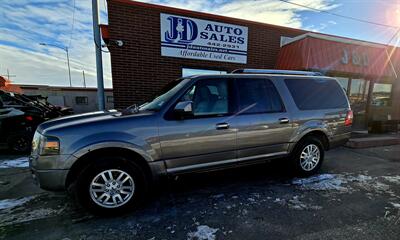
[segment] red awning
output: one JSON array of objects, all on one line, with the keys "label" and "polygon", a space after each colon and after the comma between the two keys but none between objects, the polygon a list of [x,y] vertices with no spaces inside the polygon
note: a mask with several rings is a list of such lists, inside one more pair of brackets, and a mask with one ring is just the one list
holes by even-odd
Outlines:
[{"label": "red awning", "polygon": [[399,58],[399,54],[395,53],[392,58],[389,58],[390,52],[385,45],[377,44],[367,42],[310,33],[295,38],[290,42],[282,47],[279,53],[276,68],[290,70],[310,70],[334,73],[348,74],[365,77],[365,78],[396,77],[393,65],[391,63],[395,64]]}]

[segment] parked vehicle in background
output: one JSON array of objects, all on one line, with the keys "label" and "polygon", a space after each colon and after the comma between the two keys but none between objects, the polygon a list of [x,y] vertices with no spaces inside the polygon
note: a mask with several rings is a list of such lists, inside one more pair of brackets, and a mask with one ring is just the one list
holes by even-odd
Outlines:
[{"label": "parked vehicle in background", "polygon": [[285,157],[289,160],[288,169],[298,176],[306,176],[316,173],[320,168],[324,158],[324,151],[345,143],[349,139],[352,121],[352,114],[347,97],[335,79],[301,71],[244,71],[234,74],[193,76],[170,82],[157,97],[139,107],[131,107],[122,112],[105,111],[67,117],[48,121],[40,125],[35,134],[30,161],[33,176],[44,190],[70,190],[82,205],[95,212],[106,213],[115,213],[137,205],[144,197],[151,183],[160,176],[221,169],[262,162],[266,160]]},{"label": "parked vehicle in background", "polygon": [[0,90],[0,147],[10,149],[15,152],[22,153],[29,152],[33,136],[37,126],[44,121],[54,118],[67,115],[73,113],[68,109],[60,108],[47,103],[45,99],[39,96],[28,96],[21,94],[10,92]]}]

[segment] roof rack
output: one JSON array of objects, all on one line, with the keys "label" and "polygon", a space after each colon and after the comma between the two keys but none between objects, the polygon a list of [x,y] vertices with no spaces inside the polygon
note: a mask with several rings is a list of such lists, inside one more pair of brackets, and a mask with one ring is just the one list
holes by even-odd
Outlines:
[{"label": "roof rack", "polygon": [[231,72],[232,73],[239,73],[258,74],[276,74],[295,75],[315,76],[320,76],[324,75],[319,72],[301,71],[289,70],[285,70],[265,69],[237,69]]}]

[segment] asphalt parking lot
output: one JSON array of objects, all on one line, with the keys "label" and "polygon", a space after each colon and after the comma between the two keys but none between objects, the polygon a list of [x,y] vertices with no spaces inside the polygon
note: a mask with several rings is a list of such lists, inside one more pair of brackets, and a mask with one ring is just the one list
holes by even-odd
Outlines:
[{"label": "asphalt parking lot", "polygon": [[399,239],[400,233],[400,145],[357,150],[345,148],[328,151],[321,173],[307,179],[292,179],[285,174],[285,165],[278,162],[217,172],[191,175],[162,181],[146,204],[138,210],[119,217],[103,218],[93,216],[76,207],[68,196],[63,193],[54,193],[42,191],[33,184],[26,166],[26,157],[0,154],[0,239],[147,239],[289,239]]}]

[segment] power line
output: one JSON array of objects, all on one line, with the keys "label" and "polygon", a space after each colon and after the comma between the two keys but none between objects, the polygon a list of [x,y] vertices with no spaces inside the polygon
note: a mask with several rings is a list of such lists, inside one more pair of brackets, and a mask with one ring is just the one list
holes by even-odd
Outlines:
[{"label": "power line", "polygon": [[399,27],[390,39],[386,45],[389,46],[390,44],[395,38],[399,33],[400,31],[400,27]]},{"label": "power line", "polygon": [[72,21],[70,36],[68,47],[69,48],[70,48],[73,34],[74,31],[75,17],[76,4],[75,0],[73,0],[73,6]]},{"label": "power line", "polygon": [[286,0],[277,0],[288,4],[289,4],[305,8],[315,11],[328,14],[339,17],[349,19],[351,20],[360,22],[374,25],[383,27],[394,28],[396,29],[400,27],[400,26],[396,26],[387,24],[380,23],[367,20],[339,14],[325,10],[315,8],[300,4],[296,3]]}]

